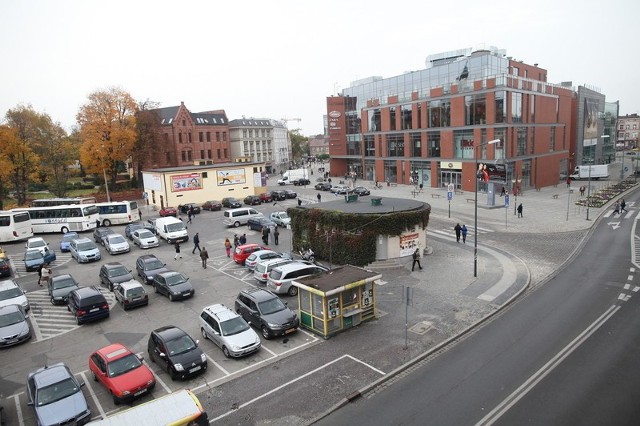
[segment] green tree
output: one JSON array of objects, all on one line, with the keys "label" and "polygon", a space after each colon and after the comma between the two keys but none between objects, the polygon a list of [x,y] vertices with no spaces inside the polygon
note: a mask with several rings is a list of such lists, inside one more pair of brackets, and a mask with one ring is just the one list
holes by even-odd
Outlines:
[{"label": "green tree", "polygon": [[[10,126],[2,126],[0,129],[0,167],[2,171],[0,175],[2,182],[1,188],[3,201],[7,193],[11,187],[15,192],[17,205],[26,205],[26,196],[29,183],[35,180],[38,174],[39,157],[35,154],[26,140],[21,137],[21,133],[19,128]],[[9,182],[8,186],[4,184],[5,178]]]},{"label": "green tree", "polygon": [[302,157],[309,154],[308,137],[302,136],[300,133],[300,129],[289,130],[289,137],[291,142],[292,152],[292,158],[294,162],[299,163],[302,161]]}]

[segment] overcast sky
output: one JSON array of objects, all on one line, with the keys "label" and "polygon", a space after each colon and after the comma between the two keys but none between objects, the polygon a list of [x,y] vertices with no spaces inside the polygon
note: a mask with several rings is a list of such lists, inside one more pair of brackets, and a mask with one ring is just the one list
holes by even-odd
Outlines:
[{"label": "overcast sky", "polygon": [[572,81],[574,86],[585,84],[599,88],[609,101],[620,100],[620,114],[640,113],[639,54],[638,50],[640,2],[629,0],[596,1],[540,0],[536,2],[514,1],[439,1],[407,0],[398,2],[371,0],[173,1],[155,0],[63,1],[5,0],[0,2],[0,124],[8,108],[30,104],[37,112],[45,112],[70,131],[78,111],[91,92],[117,86],[130,93],[135,99],[157,101],[164,107],[178,105],[182,100],[191,112],[224,108],[229,119],[246,117],[302,120],[289,122],[289,129],[299,128],[307,136],[323,133],[322,115],[326,113],[326,98],[349,86],[351,81],[371,76],[389,77],[424,68],[427,55],[460,48],[497,46],[516,59],[548,69],[548,82]]}]

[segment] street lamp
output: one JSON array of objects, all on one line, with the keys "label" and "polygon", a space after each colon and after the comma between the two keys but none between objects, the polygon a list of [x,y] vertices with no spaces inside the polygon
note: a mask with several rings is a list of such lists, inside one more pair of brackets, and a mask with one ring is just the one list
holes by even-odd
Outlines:
[{"label": "street lamp", "polygon": [[478,230],[478,175],[477,177],[478,165],[477,148],[497,143],[501,141],[500,139],[495,139],[475,146],[474,147],[475,171],[476,175],[474,176],[475,182],[475,191],[474,214],[474,277],[477,277],[477,261],[478,241],[477,237],[478,233],[477,228]]}]

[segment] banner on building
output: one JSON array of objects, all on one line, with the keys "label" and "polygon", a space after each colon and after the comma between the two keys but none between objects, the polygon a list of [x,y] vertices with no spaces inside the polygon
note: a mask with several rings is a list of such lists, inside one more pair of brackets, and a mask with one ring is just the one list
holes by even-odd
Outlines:
[{"label": "banner on building", "polygon": [[202,189],[202,179],[200,173],[192,173],[190,174],[184,174],[171,176],[172,188],[172,192],[179,192],[184,191],[197,190]]},{"label": "banner on building", "polygon": [[219,170],[216,172],[217,182],[217,186],[224,186],[229,185],[242,184],[246,183],[246,178],[245,169],[232,169],[230,170]]},{"label": "banner on building", "polygon": [[413,254],[417,248],[419,248],[419,233],[413,233],[411,234],[401,235],[399,239],[400,243],[400,257],[408,256]]}]

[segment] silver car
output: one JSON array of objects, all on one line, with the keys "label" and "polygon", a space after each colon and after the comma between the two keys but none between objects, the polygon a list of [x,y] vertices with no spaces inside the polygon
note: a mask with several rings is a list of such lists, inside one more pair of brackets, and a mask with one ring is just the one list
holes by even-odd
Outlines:
[{"label": "silver car", "polygon": [[260,262],[255,265],[254,272],[254,278],[260,283],[264,284],[267,282],[269,274],[273,268],[295,262],[294,260],[286,258],[275,258]]},{"label": "silver car", "polygon": [[19,344],[28,340],[31,338],[31,332],[24,309],[18,305],[9,305],[0,307],[0,347],[7,347]]},{"label": "silver car", "polygon": [[202,335],[204,339],[209,339],[215,343],[223,352],[226,358],[244,356],[259,350],[261,346],[261,341],[258,335],[241,316],[237,314],[222,304],[216,304],[204,308],[200,314],[199,321]]},{"label": "silver car", "polygon": [[148,296],[142,284],[140,284],[136,279],[132,279],[129,281],[119,283],[114,286],[114,294],[117,301],[120,302],[124,310],[127,310],[134,307],[148,305]]},{"label": "silver car", "polygon": [[159,240],[150,230],[146,229],[138,229],[131,233],[133,243],[143,249],[147,248],[158,247],[159,245]]},{"label": "silver car", "polygon": [[125,237],[120,234],[110,234],[104,237],[103,243],[108,253],[112,255],[122,253],[126,253],[130,251],[130,247],[128,242]]}]

